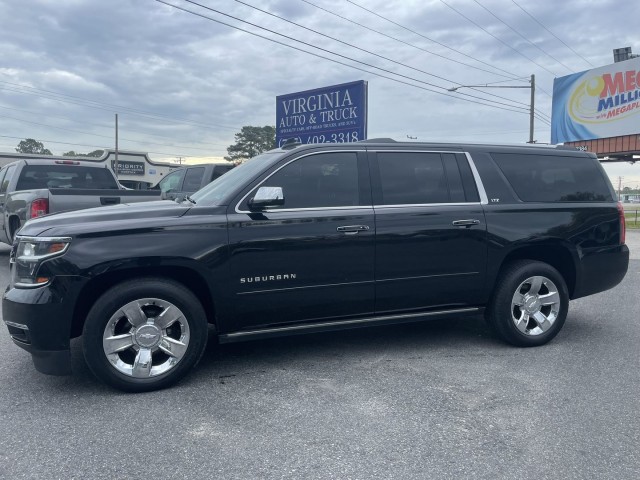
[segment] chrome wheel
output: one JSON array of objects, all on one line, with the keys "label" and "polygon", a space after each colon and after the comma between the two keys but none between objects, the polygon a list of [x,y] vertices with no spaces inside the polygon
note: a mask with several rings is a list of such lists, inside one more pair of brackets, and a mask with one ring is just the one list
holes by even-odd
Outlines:
[{"label": "chrome wheel", "polygon": [[136,378],[146,378],[158,376],[172,370],[184,356],[188,348],[190,337],[189,325],[182,311],[170,302],[155,298],[143,298],[128,303],[117,310],[108,321],[103,334],[102,344],[105,355],[113,367],[122,374]]},{"label": "chrome wheel", "polygon": [[561,298],[555,283],[545,276],[532,276],[523,281],[516,290],[511,301],[511,313],[513,323],[520,332],[528,336],[538,336],[548,331],[557,319],[561,308]]}]

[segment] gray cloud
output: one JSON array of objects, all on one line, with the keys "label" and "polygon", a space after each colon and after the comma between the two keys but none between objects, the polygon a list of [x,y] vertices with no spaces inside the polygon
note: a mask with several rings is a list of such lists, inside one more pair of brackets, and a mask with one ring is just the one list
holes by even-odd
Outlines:
[{"label": "gray cloud", "polygon": [[[481,106],[404,85],[321,59],[171,8],[151,0],[111,0],[19,1],[0,0],[0,18],[6,19],[0,32],[0,80],[65,94],[70,103],[16,91],[16,87],[0,82],[0,128],[5,136],[30,137],[88,145],[80,148],[61,144],[47,144],[56,154],[71,149],[88,151],[94,146],[111,146],[113,111],[120,110],[121,137],[144,143],[122,140],[125,148],[191,156],[222,156],[240,126],[275,124],[275,96],[301,90],[362,79],[369,81],[369,135],[404,139],[409,134],[424,140],[519,142],[527,138],[528,116]],[[502,76],[465,67],[392,40],[342,20],[298,0],[244,1],[257,7],[387,57],[451,80],[439,80],[356,50],[230,0],[198,0],[202,4],[329,50],[447,88],[455,84],[476,84],[505,80]],[[554,77],[456,14],[439,1],[356,1],[378,14],[512,74],[525,77],[535,72],[540,88],[551,94]],[[573,48],[596,66],[612,63],[611,49],[633,42],[632,15],[621,15],[614,0],[595,2],[587,1],[517,0]],[[590,67],[508,0],[479,0],[486,7],[527,38],[577,72]],[[407,42],[457,61],[490,68],[385,21],[343,0],[309,0],[323,8]],[[569,71],[517,35],[472,1],[445,0],[518,51],[562,76]],[[313,49],[179,0],[170,0],[175,4],[250,31],[309,51]],[[170,118],[163,120],[136,115],[124,108],[91,108],[76,97],[154,113]],[[528,90],[492,92],[528,105]],[[547,115],[551,115],[551,99],[540,91],[536,98],[538,108]],[[543,142],[550,140],[548,126],[538,123],[535,138]],[[19,141],[0,137],[0,150],[8,150]]]}]

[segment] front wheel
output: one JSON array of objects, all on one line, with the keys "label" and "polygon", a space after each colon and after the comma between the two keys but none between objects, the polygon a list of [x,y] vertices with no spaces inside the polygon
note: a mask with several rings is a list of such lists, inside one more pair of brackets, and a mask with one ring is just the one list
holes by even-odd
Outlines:
[{"label": "front wheel", "polygon": [[543,345],[555,337],[561,329],[567,316],[569,299],[568,291],[563,277],[555,268],[543,262],[522,260],[508,265],[500,276],[491,302],[487,311],[487,320],[499,336],[507,342],[517,346],[528,347]]},{"label": "front wheel", "polygon": [[88,366],[99,379],[118,389],[134,392],[149,391],[167,387],[182,378],[199,360],[205,350],[208,332],[206,315],[199,301],[192,292],[179,283],[164,279],[144,278],[121,283],[110,289],[97,300],[88,314],[83,331],[83,349]]}]

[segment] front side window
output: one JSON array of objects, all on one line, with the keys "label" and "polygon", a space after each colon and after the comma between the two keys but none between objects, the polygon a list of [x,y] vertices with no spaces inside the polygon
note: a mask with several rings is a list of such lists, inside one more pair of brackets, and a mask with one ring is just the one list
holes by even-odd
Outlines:
[{"label": "front side window", "polygon": [[380,172],[383,205],[400,205],[446,203],[451,201],[445,172],[440,154],[436,153],[408,152],[379,152],[377,155]]},{"label": "front side window", "polygon": [[324,153],[307,156],[294,161],[286,165],[266,180],[261,186],[272,187],[282,187],[284,196],[284,205],[275,208],[286,209],[309,208],[344,207],[359,205],[359,194],[357,153]]},{"label": "front side window", "polygon": [[8,186],[8,185],[12,178],[14,170],[16,169],[15,165],[11,165],[13,166],[8,167],[5,171],[4,177],[0,183],[0,193],[6,193]]},{"label": "front side window", "polygon": [[182,182],[186,169],[182,169],[172,173],[159,182],[159,185],[161,192],[174,191],[178,190]]},{"label": "front side window", "polygon": [[4,183],[4,179],[8,169],[0,169],[0,193],[2,193],[6,192],[6,188],[4,189],[2,189],[3,183]]}]

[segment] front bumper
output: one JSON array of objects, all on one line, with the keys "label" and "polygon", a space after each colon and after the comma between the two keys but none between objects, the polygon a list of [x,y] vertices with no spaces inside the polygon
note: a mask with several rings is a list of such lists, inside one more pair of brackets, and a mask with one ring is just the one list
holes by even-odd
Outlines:
[{"label": "front bumper", "polygon": [[3,319],[15,344],[31,353],[34,365],[39,372],[52,375],[67,375],[71,373],[70,340],[74,308],[77,294],[84,279],[76,276],[62,276],[56,278],[48,285],[34,289],[8,288],[3,296],[2,305]]}]

